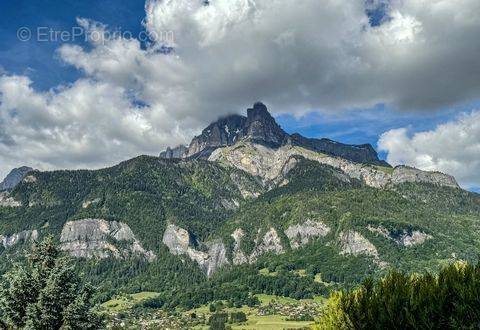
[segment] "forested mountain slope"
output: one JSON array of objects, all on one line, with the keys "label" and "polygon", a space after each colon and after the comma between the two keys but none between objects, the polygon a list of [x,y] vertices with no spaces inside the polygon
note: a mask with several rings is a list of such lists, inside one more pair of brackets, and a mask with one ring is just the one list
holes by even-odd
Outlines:
[{"label": "forested mountain slope", "polygon": [[[99,286],[102,299],[120,291],[156,291],[162,293],[161,304],[172,307],[179,305],[191,307],[195,304],[237,296],[247,299],[251,293],[268,293],[302,298],[327,293],[332,289],[351,286],[371,275],[378,276],[393,268],[405,271],[434,270],[454,260],[476,261],[480,245],[480,196],[460,189],[453,177],[438,172],[426,172],[403,166],[393,168],[379,161],[362,162],[335,156],[335,150],[319,151],[320,145],[310,139],[305,147],[283,135],[283,130],[261,111],[252,111],[249,119],[236,118],[236,125],[245,129],[241,140],[230,137],[201,157],[172,158],[141,156],[107,169],[51,172],[30,171],[12,190],[0,193],[0,244],[1,271],[7,269],[23,247],[31,241],[52,234],[65,252],[76,258],[78,268]],[[208,140],[196,138],[195,148],[208,148]],[[341,145],[342,155],[356,148]],[[361,153],[372,149],[363,145]],[[274,138],[279,144],[265,143]]]}]

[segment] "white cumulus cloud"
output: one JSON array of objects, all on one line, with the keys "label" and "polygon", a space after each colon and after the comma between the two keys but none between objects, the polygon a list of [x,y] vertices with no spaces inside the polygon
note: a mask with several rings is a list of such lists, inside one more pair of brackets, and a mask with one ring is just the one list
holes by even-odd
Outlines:
[{"label": "white cumulus cloud", "polygon": [[454,175],[465,188],[480,187],[480,111],[475,111],[467,114],[463,114],[455,120],[438,126],[432,130],[409,134],[409,128],[393,129],[382,134],[378,143],[379,149],[388,153],[387,159],[392,165],[407,164],[426,170],[436,170]]}]

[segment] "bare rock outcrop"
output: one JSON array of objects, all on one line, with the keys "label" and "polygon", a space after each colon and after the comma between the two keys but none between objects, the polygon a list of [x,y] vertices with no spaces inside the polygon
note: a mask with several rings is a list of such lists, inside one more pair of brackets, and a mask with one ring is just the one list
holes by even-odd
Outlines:
[{"label": "bare rock outcrop", "polygon": [[453,177],[437,172],[427,172],[403,166],[399,166],[394,169],[377,167],[366,164],[357,163],[341,158],[330,156],[300,147],[288,144],[278,148],[271,148],[264,145],[246,142],[242,142],[232,146],[217,149],[210,155],[209,160],[219,162],[240,169],[260,178],[266,183],[282,184],[289,171],[295,168],[296,162],[291,158],[298,156],[330,166],[339,170],[345,174],[343,180],[357,179],[372,187],[379,188],[385,188],[407,182],[428,183],[443,186],[458,188],[458,185]]},{"label": "bare rock outcrop", "polygon": [[159,156],[161,158],[170,159],[179,158],[183,158],[188,150],[188,147],[184,145],[180,145],[173,148],[167,147],[166,151],[161,152]]},{"label": "bare rock outcrop", "polygon": [[353,230],[349,230],[340,233],[339,238],[339,242],[342,254],[346,254],[358,256],[359,255],[372,256],[370,257],[378,258],[378,252],[375,246],[367,239],[359,233]]},{"label": "bare rock outcrop", "polygon": [[252,263],[254,262],[262,255],[270,252],[276,254],[281,254],[285,252],[283,247],[281,243],[281,240],[277,232],[274,228],[270,228],[262,237],[257,237],[255,244],[256,245],[252,253],[249,257],[249,262]]},{"label": "bare rock outcrop", "polygon": [[245,232],[240,228],[237,228],[231,235],[234,240],[233,252],[232,253],[233,256],[232,261],[234,265],[238,265],[243,264],[248,262],[248,259],[244,252],[241,249],[241,242],[244,236],[245,236]]},{"label": "bare rock outcrop", "polygon": [[21,207],[22,205],[23,204],[19,201],[17,201],[12,197],[10,196],[8,192],[0,192],[0,207]]},{"label": "bare rock outcrop", "polygon": [[450,187],[455,188],[460,188],[454,177],[443,173],[437,172],[430,172],[422,171],[418,169],[406,166],[397,166],[394,170],[391,179],[392,184],[399,184],[409,182],[420,182],[434,184],[434,185]]},{"label": "bare rock outcrop", "polygon": [[269,228],[262,236],[262,232],[259,228],[257,237],[255,240],[255,246],[252,252],[248,256],[241,248],[241,243],[246,233],[241,228],[237,228],[231,235],[234,240],[233,253],[233,264],[238,265],[246,263],[252,263],[256,262],[259,257],[266,253],[283,254],[285,251],[278,233],[274,228]]},{"label": "bare rock outcrop", "polygon": [[423,244],[426,240],[434,238],[433,236],[418,230],[409,230],[405,229],[396,231],[390,231],[382,226],[375,227],[371,225],[368,225],[367,229],[372,232],[380,235],[385,238],[393,241],[399,245],[406,247],[411,247],[415,245]]},{"label": "bare rock outcrop", "polygon": [[0,235],[0,241],[4,248],[9,248],[20,243],[21,242],[33,241],[37,240],[39,235],[37,230],[27,230],[17,233],[13,234],[4,236],[5,235]]},{"label": "bare rock outcrop", "polygon": [[214,273],[220,268],[228,264],[227,253],[225,246],[222,242],[218,240],[211,242],[205,244],[207,252],[196,249],[196,246],[200,244],[188,231],[173,224],[169,224],[164,233],[162,241],[173,255],[185,255],[197,263],[202,270],[210,277]]},{"label": "bare rock outcrop", "polygon": [[290,225],[285,231],[286,236],[289,238],[290,244],[293,249],[296,249],[302,246],[307,244],[314,239],[321,237],[325,237],[330,231],[330,228],[322,222],[318,222],[310,220],[308,220],[302,224]]},{"label": "bare rock outcrop", "polygon": [[71,256],[81,258],[97,258],[102,259],[112,257],[121,259],[133,256],[143,257],[150,261],[154,260],[156,256],[152,251],[146,251],[141,245],[128,225],[121,222],[113,221],[108,221],[101,219],[85,219],[76,221],[70,221],[65,224],[61,232],[60,245],[61,249],[69,253]]}]

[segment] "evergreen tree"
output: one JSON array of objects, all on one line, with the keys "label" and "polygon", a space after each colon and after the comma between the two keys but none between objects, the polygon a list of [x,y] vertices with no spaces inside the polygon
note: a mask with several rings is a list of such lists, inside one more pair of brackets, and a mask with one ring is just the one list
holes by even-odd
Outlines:
[{"label": "evergreen tree", "polygon": [[0,290],[0,313],[6,325],[16,328],[33,329],[97,329],[101,327],[101,319],[92,308],[92,299],[93,289],[89,284],[83,285],[69,259],[61,255],[54,243],[52,237],[48,237],[41,242],[33,244],[30,252],[23,263],[19,263],[10,271],[4,275]]}]

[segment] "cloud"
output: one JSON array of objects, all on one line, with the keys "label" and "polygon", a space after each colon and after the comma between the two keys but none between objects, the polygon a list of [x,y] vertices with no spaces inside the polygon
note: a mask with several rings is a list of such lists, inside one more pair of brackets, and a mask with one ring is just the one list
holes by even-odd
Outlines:
[{"label": "cloud", "polygon": [[466,188],[480,187],[480,111],[475,111],[470,113],[461,115],[455,120],[438,126],[433,130],[409,134],[409,128],[393,129],[382,134],[378,143],[379,149],[388,153],[387,161],[393,165],[408,164],[426,170],[436,170],[454,175]]},{"label": "cloud", "polygon": [[[0,151],[3,167],[27,163],[39,168],[73,168],[96,167],[115,163],[128,157],[138,155],[139,151],[156,155],[161,145],[177,140],[181,142],[185,139],[175,120],[166,115],[163,108],[159,106],[144,108],[135,107],[132,103],[124,89],[106,82],[101,82],[90,79],[80,79],[71,85],[44,93],[40,93],[33,91],[29,78],[16,76],[5,76],[0,79],[1,100],[0,109],[0,123],[3,123],[0,138]],[[157,126],[158,116],[175,124],[168,126],[160,122]]]},{"label": "cloud", "polygon": [[[162,40],[145,45],[134,39],[108,38],[91,39],[88,47],[66,44],[58,49],[59,59],[82,72],[83,77],[70,85],[56,87],[47,92],[35,91],[28,77],[2,74],[0,86],[0,148],[1,171],[12,164],[19,165],[24,163],[42,168],[75,167],[99,167],[142,153],[157,153],[166,146],[187,141],[206,124],[219,116],[240,111],[256,100],[264,100],[275,113],[290,113],[298,116],[313,111],[341,111],[346,109],[367,108],[380,104],[403,110],[429,110],[443,108],[478,98],[480,94],[480,68],[477,57],[480,52],[480,3],[476,0],[390,0],[351,1],[347,0],[308,0],[298,1],[276,0],[211,0],[208,5],[199,0],[146,0],[144,27],[150,34],[163,35],[173,31],[174,40]],[[104,36],[109,28],[101,23],[81,18],[77,23],[96,36]],[[380,5],[384,11],[376,24],[371,24],[371,14]],[[164,46],[173,48],[172,52],[161,51]]]}]

